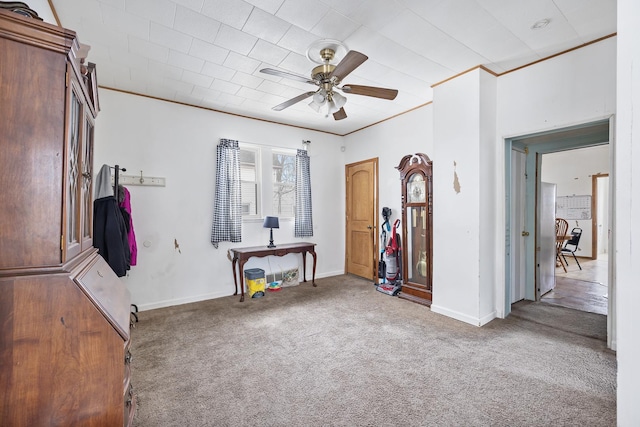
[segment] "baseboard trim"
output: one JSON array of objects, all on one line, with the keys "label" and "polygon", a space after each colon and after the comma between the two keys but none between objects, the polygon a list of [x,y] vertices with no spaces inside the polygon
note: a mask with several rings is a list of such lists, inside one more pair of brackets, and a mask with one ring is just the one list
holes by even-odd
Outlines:
[{"label": "baseboard trim", "polygon": [[497,312],[495,310],[480,318],[480,325],[478,326],[482,326],[488,323],[494,319],[498,318]]},{"label": "baseboard trim", "polygon": [[194,296],[190,296],[176,299],[166,300],[154,302],[143,304],[136,304],[139,311],[144,311],[175,306],[191,303],[198,302],[210,299],[214,299],[229,296],[229,294],[213,293],[208,294],[203,294]]},{"label": "baseboard trim", "polygon": [[492,320],[496,318],[496,312],[494,311],[480,318],[478,318],[443,307],[433,304],[431,306],[431,311],[472,325],[480,327],[488,323]]}]

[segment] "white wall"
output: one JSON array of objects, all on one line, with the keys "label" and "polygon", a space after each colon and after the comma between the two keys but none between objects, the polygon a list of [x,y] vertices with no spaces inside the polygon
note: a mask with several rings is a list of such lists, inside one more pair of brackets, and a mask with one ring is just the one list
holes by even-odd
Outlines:
[{"label": "white wall", "polygon": [[[544,154],[542,158],[542,181],[557,184],[557,196],[592,195],[592,174],[608,174],[610,169],[609,145],[598,146],[554,153]],[[576,256],[587,257],[592,257],[592,220],[569,220],[569,231],[575,227],[580,227],[583,231]],[[602,200],[606,204],[608,200]]]},{"label": "white wall", "polygon": [[497,80],[493,75],[481,70],[479,74],[480,80],[480,123],[479,135],[480,189],[480,243],[479,252],[480,268],[478,324],[482,325],[495,318],[497,314],[496,304],[496,293],[501,289],[496,289],[496,283],[505,283],[505,268],[500,269],[500,264],[496,262],[501,249],[505,244],[504,234],[505,222],[505,212],[496,211],[499,190],[499,183],[503,181],[499,173],[504,151],[496,144]]},{"label": "white wall", "polygon": [[638,247],[640,240],[640,229],[635,225],[640,215],[640,208],[637,202],[640,198],[640,152],[637,148],[640,144],[640,132],[637,125],[640,121],[640,52],[637,46],[637,41],[640,37],[640,29],[637,24],[640,20],[640,4],[635,0],[617,0],[618,18],[617,95],[618,106],[616,139],[613,145],[613,153],[615,165],[614,185],[615,211],[614,219],[615,223],[614,244],[616,255],[614,268],[617,286],[617,360],[618,364],[617,405],[617,421],[619,426],[640,426],[640,406],[637,401],[640,394],[640,323],[637,313],[640,296],[640,287],[638,281],[640,270]]},{"label": "white wall", "polygon": [[[496,273],[492,255],[495,250],[496,216],[494,210],[494,187],[496,179],[495,117],[496,105],[495,77],[489,75],[481,69],[477,69],[434,87],[434,260],[434,278],[432,310],[474,325],[481,325],[495,318],[494,295]],[[456,177],[459,183],[459,190],[453,185]]]},{"label": "white wall", "polygon": [[498,133],[500,137],[520,136],[586,122],[607,117],[615,112],[616,104],[615,90],[616,84],[616,36],[502,76],[498,78]]},{"label": "white wall", "polygon": [[[283,221],[280,229],[274,230],[274,239],[278,242],[310,241],[317,243],[318,262],[316,278],[344,273],[344,211],[343,156],[340,137],[181,105],[108,90],[100,89],[101,110],[96,123],[94,164],[96,173],[102,164],[118,164],[127,168],[126,174],[166,177],[166,187],[128,186],[132,199],[132,213],[139,251],[137,264],[125,279],[133,300],[142,310],[234,294],[234,288],[231,264],[226,252],[231,247],[267,245],[269,238],[269,229],[263,229],[260,221],[243,223],[243,243],[222,242],[216,250],[210,242],[213,207],[215,168],[215,149],[220,138],[236,139],[240,141],[290,148],[303,148],[302,140],[311,140],[310,148],[314,238],[294,239],[293,221]],[[310,273],[311,257],[306,258]]]}]

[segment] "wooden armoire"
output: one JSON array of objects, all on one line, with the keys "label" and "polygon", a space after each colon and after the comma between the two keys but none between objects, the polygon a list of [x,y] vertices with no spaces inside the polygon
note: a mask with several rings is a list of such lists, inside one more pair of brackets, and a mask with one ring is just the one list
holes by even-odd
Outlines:
[{"label": "wooden armoire", "polygon": [[125,426],[130,424],[135,411],[135,402],[130,382],[130,296],[128,290],[92,245],[93,198],[92,193],[94,120],[98,111],[95,72],[86,72],[77,55],[80,45],[74,32],[2,8],[0,12],[0,396],[0,424],[10,426]]}]

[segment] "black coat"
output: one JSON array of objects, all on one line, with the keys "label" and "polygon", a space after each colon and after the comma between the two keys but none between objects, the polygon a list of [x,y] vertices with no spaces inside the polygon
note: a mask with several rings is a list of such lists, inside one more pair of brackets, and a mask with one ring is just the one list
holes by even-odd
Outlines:
[{"label": "black coat", "polygon": [[98,248],[99,253],[111,267],[118,277],[126,276],[126,271],[130,269],[130,252],[127,233],[126,224],[121,211],[114,196],[110,196],[94,200],[93,246]]}]

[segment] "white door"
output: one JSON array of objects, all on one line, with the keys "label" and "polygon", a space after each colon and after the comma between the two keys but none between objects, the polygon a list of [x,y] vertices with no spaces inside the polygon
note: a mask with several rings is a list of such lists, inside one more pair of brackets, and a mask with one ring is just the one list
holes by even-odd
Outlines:
[{"label": "white door", "polygon": [[526,211],[526,153],[521,151],[511,150],[511,163],[512,167],[511,174],[511,225],[509,233],[511,256],[510,260],[511,264],[510,272],[511,294],[511,303],[514,303],[525,298],[526,283],[525,272],[526,265],[525,250],[525,239],[532,238],[526,230],[526,223],[525,219]]},{"label": "white door", "polygon": [[555,287],[556,244],[555,218],[556,192],[556,184],[541,182],[539,186],[538,197],[538,203],[536,245],[536,300],[540,300],[541,297]]}]

